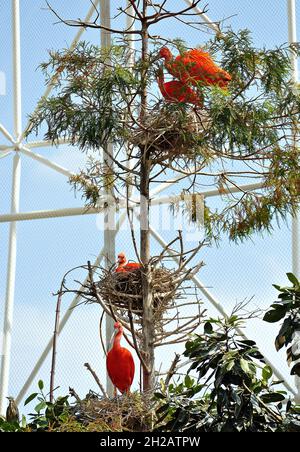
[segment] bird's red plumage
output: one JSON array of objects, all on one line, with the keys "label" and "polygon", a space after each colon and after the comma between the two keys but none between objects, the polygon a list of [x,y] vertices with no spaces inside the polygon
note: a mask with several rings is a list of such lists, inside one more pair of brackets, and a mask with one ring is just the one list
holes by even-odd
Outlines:
[{"label": "bird's red plumage", "polygon": [[141,267],[141,264],[139,263],[130,262],[129,264],[127,261],[127,259],[124,253],[120,253],[118,256],[118,267],[116,268],[116,272],[129,272],[137,269]]},{"label": "bird's red plumage", "polygon": [[200,49],[194,49],[187,51],[173,59],[172,54],[167,50],[161,49],[160,56],[165,59],[165,65],[170,74],[171,74],[182,82],[194,85],[214,85],[219,86],[222,88],[226,88],[231,79],[231,75],[216,65],[209,54]]},{"label": "bird's red plumage", "polygon": [[131,386],[134,378],[135,368],[134,361],[131,352],[127,349],[120,346],[120,342],[123,334],[123,329],[120,323],[116,322],[114,327],[117,331],[114,341],[113,346],[107,355],[106,360],[106,365],[108,374],[114,386],[122,393],[129,392]]},{"label": "bird's red plumage", "polygon": [[167,102],[174,103],[188,103],[193,104],[199,106],[203,106],[203,96],[198,92],[196,93],[193,89],[182,82],[177,80],[174,80],[166,82],[164,80],[163,73],[160,73],[158,79],[158,84],[161,92]]},{"label": "bird's red plumage", "polygon": [[110,378],[113,384],[121,393],[128,392],[132,384],[134,378],[135,368],[134,361],[132,355],[130,351],[123,347],[115,348],[114,347],[107,353],[107,370]]}]

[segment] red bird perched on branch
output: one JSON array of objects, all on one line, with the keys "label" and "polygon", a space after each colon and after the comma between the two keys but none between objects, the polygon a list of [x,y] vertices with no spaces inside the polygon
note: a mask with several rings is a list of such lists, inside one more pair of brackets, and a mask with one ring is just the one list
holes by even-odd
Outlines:
[{"label": "red bird perched on branch", "polygon": [[227,72],[216,65],[208,53],[200,49],[194,49],[187,51],[180,55],[174,58],[171,52],[167,47],[162,47],[159,52],[159,57],[165,59],[165,66],[169,73],[182,82],[194,85],[214,85],[226,89],[232,77]]},{"label": "red bird perched on branch", "polygon": [[107,371],[110,378],[115,388],[115,397],[116,395],[116,388],[122,393],[128,393],[132,384],[134,378],[135,368],[134,361],[131,353],[127,348],[121,347],[120,343],[123,333],[123,328],[119,322],[114,323],[114,332],[111,341],[111,343],[114,337],[113,345],[107,355],[106,361]]},{"label": "red bird perched on branch", "polygon": [[118,266],[116,270],[116,272],[129,272],[137,269],[141,267],[141,264],[137,263],[128,263],[125,253],[124,254],[123,252],[118,254]]},{"label": "red bird perched on branch", "polygon": [[164,77],[163,70],[159,69],[158,74],[157,72],[158,77],[157,79],[159,88],[163,96],[167,102],[174,103],[189,103],[198,106],[203,107],[203,95],[194,91],[193,89],[181,81],[175,80],[165,82]]}]

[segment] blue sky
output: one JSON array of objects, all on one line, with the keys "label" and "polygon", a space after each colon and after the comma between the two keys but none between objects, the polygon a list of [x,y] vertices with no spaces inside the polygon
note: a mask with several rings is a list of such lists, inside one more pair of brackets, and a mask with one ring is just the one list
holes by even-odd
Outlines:
[{"label": "blue sky", "polygon": [[[10,394],[16,395],[27,377],[53,331],[55,299],[51,294],[58,289],[62,275],[70,268],[95,258],[103,245],[102,234],[93,215],[81,217],[24,222],[18,224],[18,253],[17,264],[14,330],[12,348]],[[285,283],[285,272],[291,271],[291,232],[288,218],[287,225],[282,224],[280,230],[275,226],[273,236],[255,237],[241,245],[230,244],[225,239],[218,248],[203,249],[203,259],[206,265],[198,276],[228,311],[236,301],[254,296],[252,305],[264,308],[270,305],[276,295],[271,283]],[[45,88],[43,76],[38,68],[39,63],[47,60],[47,51],[69,46],[75,34],[74,29],[60,25],[54,25],[55,19],[45,8],[45,0],[21,0],[22,116],[23,128]],[[84,394],[91,387],[95,390],[94,383],[82,365],[88,360],[105,381],[105,364],[98,337],[99,310],[97,306],[78,307],[59,340],[57,384],[61,386],[61,393],[67,392],[68,385],[75,387],[79,393]],[[243,0],[210,0],[208,15],[214,20],[225,20],[224,25],[231,26],[235,29],[250,28],[256,45],[272,47],[287,42],[287,27],[286,2],[282,0],[247,1]],[[28,158],[22,156],[22,173],[20,211],[82,206],[80,195],[75,196],[66,178]],[[11,20],[11,0],[2,0],[0,4],[0,72],[6,75],[6,95],[0,92],[0,121],[11,133],[13,129],[12,93]],[[277,354],[274,350],[274,327],[254,320],[247,328],[247,332],[289,379],[284,352]],[[84,164],[84,157],[79,150],[65,146],[58,148],[41,148],[38,152],[74,172]],[[167,25],[156,30],[170,38],[181,37],[192,46],[204,43],[211,35],[186,28],[171,20]],[[10,206],[12,156],[0,159],[0,214],[8,213]],[[8,233],[8,224],[0,224],[0,314],[2,322],[5,293]],[[71,18],[84,17],[89,7],[89,0],[52,0],[52,5],[60,11],[63,16]],[[134,257],[128,231],[123,230],[117,240],[117,250],[125,250],[130,257]],[[100,41],[99,32],[89,30],[84,33],[84,39],[96,43]],[[38,376],[48,383],[50,364],[47,359]],[[169,361],[165,361],[166,353],[159,352],[158,359],[167,369]],[[159,246],[153,241],[152,254],[159,252]],[[125,4],[123,0],[114,0],[113,5]],[[168,193],[176,193],[179,187],[172,187]],[[211,315],[216,314],[203,299]],[[0,145],[8,142],[0,135]],[[172,0],[175,6],[180,4],[180,0]],[[37,387],[34,381],[31,393]],[[165,231],[161,231],[162,235],[169,238]],[[65,299],[63,305],[67,306],[69,300]],[[169,349],[170,357],[175,350]]]}]

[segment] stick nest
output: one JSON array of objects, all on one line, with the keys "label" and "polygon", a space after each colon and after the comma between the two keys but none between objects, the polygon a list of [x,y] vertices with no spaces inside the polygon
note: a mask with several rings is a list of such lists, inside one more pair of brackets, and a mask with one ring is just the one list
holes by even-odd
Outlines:
[{"label": "stick nest", "polygon": [[61,424],[57,431],[83,431],[118,432],[127,431],[131,432],[140,431],[148,431],[151,423],[151,406],[150,397],[146,395],[137,393],[131,393],[112,399],[101,397],[91,391],[82,401],[71,408],[71,415],[67,423]]},{"label": "stick nest", "polygon": [[[114,270],[108,271],[103,270],[102,277],[98,283],[99,294],[107,306],[113,306],[117,311],[130,312],[138,318],[142,318],[143,314],[142,281],[142,269],[136,269],[129,272],[115,272]],[[153,299],[154,322],[159,322],[166,310],[173,305],[177,295],[177,287],[176,282],[178,275],[174,270],[170,270],[164,267],[151,269],[151,280]]]},{"label": "stick nest", "polygon": [[204,118],[204,114],[199,112],[187,112],[179,110],[158,110],[158,114],[154,112],[146,118],[144,125],[135,132],[131,139],[132,144],[136,146],[140,149],[142,156],[146,152],[148,152],[151,160],[155,163],[159,163],[166,160],[173,161],[178,159],[193,160],[200,152],[201,142],[201,138],[209,119]]}]

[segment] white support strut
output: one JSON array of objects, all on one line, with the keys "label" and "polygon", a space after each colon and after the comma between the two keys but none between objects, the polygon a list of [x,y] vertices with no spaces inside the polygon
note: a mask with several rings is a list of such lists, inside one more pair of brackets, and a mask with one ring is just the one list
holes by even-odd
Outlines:
[{"label": "white support strut", "polygon": [[[37,211],[25,212],[20,212],[13,214],[4,214],[0,215],[0,223],[15,221],[42,220],[41,219],[64,217],[83,215],[95,214],[103,212],[105,202],[106,203],[113,203],[114,201],[109,194],[107,198],[105,195],[101,197],[101,204],[97,208],[93,207],[78,207],[59,209]],[[151,206],[164,205],[174,203],[183,199],[187,200],[193,197],[193,194],[184,194],[184,199],[181,194],[158,197],[152,191],[151,196]],[[254,184],[250,184],[242,185],[238,187],[234,187],[230,189],[230,193],[245,192],[245,191],[256,190],[263,187],[262,183],[258,183]],[[220,196],[219,190],[217,189],[197,193],[205,198],[217,196]],[[140,202],[138,198],[130,200],[129,205],[132,209],[138,207]],[[126,208],[126,202],[123,200],[117,200],[116,209],[121,209]],[[159,193],[168,187],[166,186],[161,186]],[[224,190],[224,194],[229,193],[229,190]]]},{"label": "white support strut", "polygon": [[[104,213],[104,248],[105,266],[108,270],[112,266],[116,259],[115,242],[116,238],[115,223],[115,206],[107,206],[107,207]],[[107,28],[110,28],[110,0],[100,0],[100,18],[101,24]],[[113,154],[113,145],[109,142],[106,149],[103,150],[103,163],[109,172],[113,167],[113,161],[111,157]],[[114,322],[112,318],[106,314],[105,316],[106,332],[106,348],[108,348],[114,329]],[[101,29],[100,34],[100,38],[101,48],[108,49],[111,47],[111,33],[107,30]],[[108,395],[112,397],[114,389],[112,383],[107,373],[106,382],[106,390]],[[108,195],[113,195],[113,189],[108,188],[105,193]]]},{"label": "white support strut", "polygon": [[61,166],[37,153],[33,152],[25,146],[23,144],[18,151],[32,159],[37,161],[42,164],[48,167],[69,178],[75,174]]},{"label": "white support strut", "polygon": [[[84,27],[80,27],[78,31],[69,48],[71,50],[75,48],[85,30],[85,28]],[[99,2],[101,0],[96,0],[91,6],[84,20],[84,22],[89,22],[89,21],[95,12],[95,8]],[[55,74],[49,83],[42,97],[47,98],[50,94],[53,89],[53,83],[56,79],[56,78]],[[27,123],[25,128],[22,133],[20,137],[20,141],[24,139],[26,133],[30,126],[30,119]],[[38,107],[39,106],[37,106],[34,112],[31,116],[34,116],[37,111]]]},{"label": "white support strut", "polygon": [[[300,276],[299,252],[300,252],[299,246],[300,240],[299,223],[299,214],[296,213],[292,218],[292,269],[294,274],[299,278]],[[289,44],[297,43],[296,16],[296,0],[287,0],[288,24],[288,36]],[[297,56],[296,52],[291,52],[291,56],[292,72],[291,74],[295,89],[298,89],[297,85],[298,83],[298,65]],[[297,393],[295,397],[295,402],[300,404],[300,377],[295,376],[295,382],[297,389]],[[297,331],[293,337],[293,347],[297,347],[296,341],[297,343],[299,340],[299,335]],[[296,146],[297,144],[297,130],[292,130],[293,138],[293,145]]]},{"label": "white support strut", "polygon": [[[21,96],[21,67],[20,44],[20,0],[11,0],[12,6],[13,40],[13,79],[14,135],[10,134],[3,124],[0,124],[0,131],[9,143],[0,145],[0,159],[14,152],[12,178],[11,213],[0,216],[0,223],[10,222],[8,255],[6,297],[5,304],[3,334],[3,347],[1,361],[0,388],[0,414],[4,415],[6,406],[6,399],[9,389],[9,377],[14,299],[16,270],[17,232],[17,222],[22,221],[63,217],[90,214],[103,213],[103,206],[96,209],[83,207],[27,212],[19,212],[21,158],[22,154],[68,177],[74,175],[71,171],[34,152],[33,149],[51,146],[51,142],[46,140],[29,142],[24,146],[22,142],[29,125],[28,123],[22,133]],[[126,218],[126,203],[123,198],[118,204],[118,208],[124,209],[116,226],[110,212],[105,215],[104,246],[94,265],[99,265],[103,256],[106,261],[106,266],[110,266],[115,258],[115,241],[117,232]],[[151,192],[152,206],[174,202],[182,195],[175,195],[156,197],[160,192],[175,184],[186,176],[179,175],[160,185]],[[17,397],[15,402],[20,403],[26,393],[51,350],[52,344],[52,337],[49,341]],[[292,220],[292,261],[293,273],[299,277],[300,266],[299,259],[299,219],[296,215]],[[110,0],[95,0],[90,8],[84,21],[89,22],[94,13],[96,7],[100,4],[101,23],[110,26]],[[289,43],[297,42],[296,29],[296,0],[287,0],[288,12]],[[224,316],[227,316],[222,306],[197,278],[193,276],[193,280],[195,284],[211,304]],[[194,10],[198,12],[207,26],[216,33],[221,33],[218,24],[214,22],[196,6]],[[59,326],[59,332],[62,331],[73,311],[73,307],[78,303],[80,297],[75,297],[62,319]],[[298,79],[297,59],[296,54],[292,54],[291,59],[293,69],[291,74],[296,85]],[[102,30],[101,35],[101,46],[108,47],[112,41],[109,32]],[[296,377],[297,395],[289,383],[284,384],[294,396],[300,403],[300,379]],[[71,44],[70,49],[74,49],[85,29],[81,27]],[[260,183],[241,186],[241,190],[254,190],[262,187]],[[167,245],[155,230],[151,228],[151,235],[163,246]],[[214,189],[202,193],[204,197],[220,196],[219,191]],[[106,341],[110,337],[113,323],[107,319],[106,324]],[[132,17],[127,16],[126,30],[135,25]],[[273,369],[278,378],[284,380],[283,376],[267,359],[266,361]],[[53,88],[53,84],[49,82],[44,97],[48,96]],[[129,2],[127,10],[131,16],[135,16],[133,9]],[[138,207],[138,200],[132,199],[129,204],[133,207]],[[108,379],[107,384],[108,393],[112,394],[112,385]],[[134,47],[134,39],[129,36],[129,47]],[[57,144],[67,144],[69,140],[59,140]],[[239,188],[233,188],[230,192],[239,192]],[[111,205],[107,210],[115,209],[116,205]],[[186,4],[191,5],[191,0],[184,0]],[[109,152],[113,152],[110,146]],[[244,335],[243,331],[238,332]]]},{"label": "white support strut", "polygon": [[[3,331],[3,344],[1,364],[0,387],[0,414],[4,414],[6,406],[6,397],[8,396],[12,332],[16,269],[17,235],[17,222],[10,222],[7,276],[6,294],[4,318]],[[12,0],[13,44],[13,84],[14,88],[13,95],[14,129],[15,142],[18,142],[21,132],[22,113],[21,110],[21,67],[20,44],[20,7],[19,0]],[[19,209],[20,188],[21,168],[21,161],[19,153],[16,147],[13,163],[12,190],[11,199],[11,213],[16,214]]]},{"label": "white support strut", "polygon": [[[49,339],[49,340],[45,348],[41,354],[33,369],[27,379],[20,391],[16,399],[16,403],[20,403],[26,394],[46,359],[50,352],[52,348],[53,341],[53,337]],[[74,308],[79,304],[81,297],[77,294],[69,305],[68,308],[60,322],[59,327],[59,334],[61,333],[69,319],[74,311]],[[99,267],[104,257],[104,247],[103,247],[96,259],[92,267]],[[116,227],[116,233],[120,229],[126,218],[126,213],[124,212],[119,218]],[[87,284],[88,280],[88,275],[82,284],[82,288]]]},{"label": "white support strut", "polygon": [[[193,275],[191,279],[198,288],[203,294],[208,301],[218,310],[223,317],[227,317],[226,311],[224,309],[217,299],[214,297],[202,283],[197,276]],[[293,394],[295,395],[295,391],[288,382],[285,381],[285,379],[279,370],[273,365],[269,359],[264,356],[265,362],[273,369],[274,375],[279,379],[277,380],[283,381],[283,385]],[[157,231],[150,227],[150,231],[152,235],[161,246],[165,248],[168,245],[158,233]],[[236,328],[237,333],[243,337],[244,339],[248,339],[243,330],[239,328]],[[173,255],[172,251],[168,251],[168,253],[173,260],[178,263],[178,258]]]},{"label": "white support strut", "polygon": [[10,142],[14,144],[15,142],[14,138],[11,135],[4,126],[0,123],[0,132],[2,132],[2,133]]}]

